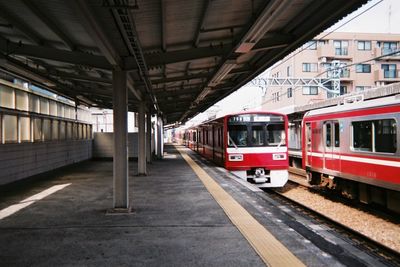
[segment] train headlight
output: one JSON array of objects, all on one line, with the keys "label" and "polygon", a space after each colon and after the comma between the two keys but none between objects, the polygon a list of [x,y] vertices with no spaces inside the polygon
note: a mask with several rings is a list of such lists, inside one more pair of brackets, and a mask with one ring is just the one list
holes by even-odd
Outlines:
[{"label": "train headlight", "polygon": [[286,160],[286,154],[282,153],[278,153],[280,154],[275,154],[271,155],[273,156],[273,160]]},{"label": "train headlight", "polygon": [[243,161],[243,155],[241,154],[229,154],[229,161]]}]

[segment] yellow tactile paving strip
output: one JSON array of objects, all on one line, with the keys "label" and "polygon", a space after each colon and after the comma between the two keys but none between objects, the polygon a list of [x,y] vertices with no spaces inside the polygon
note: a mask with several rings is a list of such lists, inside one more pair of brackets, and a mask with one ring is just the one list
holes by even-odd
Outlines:
[{"label": "yellow tactile paving strip", "polygon": [[255,219],[237,202],[196,163],[186,154],[182,148],[176,147],[177,149],[185,160],[191,167],[210,193],[225,212],[234,225],[235,225],[263,260],[267,266],[306,266],[295,256]]}]

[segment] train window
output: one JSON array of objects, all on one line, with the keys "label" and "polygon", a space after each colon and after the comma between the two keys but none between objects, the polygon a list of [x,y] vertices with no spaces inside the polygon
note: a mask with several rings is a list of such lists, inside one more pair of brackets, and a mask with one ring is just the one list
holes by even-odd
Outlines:
[{"label": "train window", "polygon": [[241,146],[247,146],[247,126],[245,125],[229,125],[228,128],[228,146],[232,147]]},{"label": "train window", "polygon": [[340,123],[336,122],[334,124],[334,146],[336,147],[340,147],[340,129],[339,124]]},{"label": "train window", "polygon": [[286,145],[285,128],[283,123],[279,123],[281,124],[268,124],[266,128],[267,130],[267,145],[272,146],[276,145],[278,146],[282,145]]},{"label": "train window", "polygon": [[325,138],[326,142],[325,140],[326,147],[331,147],[331,134],[332,132],[331,123],[326,123],[325,126]]},{"label": "train window", "polygon": [[370,121],[360,121],[358,122],[352,122],[353,134],[353,147],[355,150],[364,151],[372,151],[372,122]]},{"label": "train window", "polygon": [[378,120],[374,121],[374,129],[375,147],[375,151],[378,152],[394,153],[396,152],[397,142],[397,135],[396,137],[397,128],[396,121],[393,119],[385,119],[383,120]]},{"label": "train window", "polygon": [[263,126],[259,125],[254,125],[256,126],[252,126],[251,135],[252,145],[255,146],[260,146],[264,145],[264,131]]}]

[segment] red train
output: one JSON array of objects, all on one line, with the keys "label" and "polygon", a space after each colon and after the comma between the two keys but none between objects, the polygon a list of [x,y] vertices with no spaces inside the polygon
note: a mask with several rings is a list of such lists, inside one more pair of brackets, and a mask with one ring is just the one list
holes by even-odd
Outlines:
[{"label": "red train", "polygon": [[323,184],[338,189],[343,193],[353,198],[358,198],[365,203],[374,202],[385,205],[390,209],[400,211],[400,204],[400,132],[399,128],[400,116],[400,96],[395,96],[376,99],[310,111],[303,117],[302,132],[302,150],[303,168],[307,171],[310,184]]},{"label": "red train", "polygon": [[200,125],[187,129],[184,136],[184,142],[188,147],[204,156],[208,159],[225,168],[241,178],[257,183],[261,187],[281,187],[288,181],[288,163],[287,134],[288,121],[286,115],[278,113],[256,111],[258,112],[246,112],[228,115],[214,120],[208,121]]}]

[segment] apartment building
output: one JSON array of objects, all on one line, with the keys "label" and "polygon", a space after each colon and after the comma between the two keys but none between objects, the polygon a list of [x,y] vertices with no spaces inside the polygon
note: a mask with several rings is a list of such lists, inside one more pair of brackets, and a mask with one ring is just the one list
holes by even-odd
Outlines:
[{"label": "apartment building", "polygon": [[[332,79],[332,73],[329,69],[333,63],[342,66],[340,73],[340,84],[335,85],[340,88],[340,95],[352,92],[362,91],[379,86],[396,82],[400,82],[400,53],[396,53],[400,48],[400,34],[344,33],[323,33],[296,50],[270,69],[270,78],[307,78],[321,78]],[[262,109],[277,110],[287,107],[309,104],[324,100],[333,96],[322,88],[314,85],[308,86],[299,85],[291,86],[269,86],[262,100]],[[333,81],[327,83],[327,88],[334,88]]]}]

